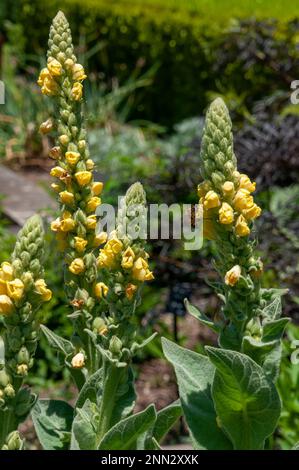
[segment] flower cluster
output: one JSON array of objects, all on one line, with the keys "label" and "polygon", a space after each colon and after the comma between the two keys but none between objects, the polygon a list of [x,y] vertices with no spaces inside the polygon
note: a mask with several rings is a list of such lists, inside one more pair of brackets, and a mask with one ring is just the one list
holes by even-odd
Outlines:
[{"label": "flower cluster", "polygon": [[[149,281],[154,278],[153,273],[150,271],[148,261],[149,256],[144,247],[144,240],[139,237],[141,228],[146,212],[146,197],[141,183],[135,183],[128,189],[118,216],[117,227],[110,235],[104,246],[100,249],[97,264],[99,268],[107,271],[109,279],[110,287],[100,282],[96,286],[96,297],[101,298],[106,297],[109,289],[113,289],[112,298],[116,295],[119,300],[122,296],[131,303],[134,300],[139,288],[145,281]],[[134,217],[138,218],[137,226],[133,228],[138,235],[135,240],[128,232],[131,229],[130,224]]]},{"label": "flower cluster", "polygon": [[[261,299],[260,294],[260,279],[263,269],[262,261],[254,253],[255,240],[249,236],[254,227],[254,220],[261,215],[261,209],[254,201],[252,194],[255,190],[256,184],[250,181],[248,176],[238,172],[233,146],[232,126],[228,111],[223,101],[219,97],[211,105],[207,113],[201,151],[202,173],[204,180],[198,187],[198,193],[203,216],[203,237],[215,241],[216,267],[224,282],[220,290],[224,301],[223,312],[224,318],[230,318],[236,327],[240,326],[236,321],[246,322],[258,313]],[[246,300],[246,312],[243,304]]]},{"label": "flower cluster", "polygon": [[233,144],[230,119],[224,104],[221,99],[217,99],[212,104],[207,114],[201,154],[203,165],[203,174],[204,180],[198,187],[198,194],[203,210],[204,221],[203,225],[204,235],[206,239],[216,239],[224,230],[232,232],[237,237],[247,237],[250,233],[252,226],[252,221],[261,215],[261,209],[254,201],[252,194],[256,188],[256,183],[252,182],[246,174],[240,174],[236,166],[236,161],[233,151]]},{"label": "flower cluster", "polygon": [[[38,80],[42,93],[55,98],[58,106],[59,116],[56,120],[50,118],[40,125],[40,131],[45,134],[50,133],[55,127],[57,140],[56,144],[50,151],[49,155],[56,163],[50,173],[56,180],[51,186],[58,195],[61,208],[61,216],[52,222],[51,227],[56,234],[59,248],[66,253],[65,260],[68,266],[70,278],[69,283],[75,287],[83,284],[83,277],[87,277],[89,281],[94,281],[96,276],[96,266],[95,259],[92,254],[94,249],[102,243],[102,238],[95,235],[96,219],[95,211],[101,203],[102,182],[94,182],[93,177],[94,162],[90,158],[82,116],[81,105],[83,89],[82,83],[86,76],[83,66],[78,63],[74,54],[70,29],[67,21],[63,13],[59,12],[54,19],[50,31],[47,67],[42,70]],[[82,280],[71,279],[77,276]]]},{"label": "flower cluster", "polygon": [[43,276],[41,261],[43,254],[43,231],[40,219],[37,215],[28,220],[19,234],[17,240],[11,263],[3,262],[0,269],[0,313],[3,317],[4,328],[5,366],[0,372],[0,405],[5,406],[6,402],[14,398],[21,384],[20,379],[27,375],[28,371],[32,366],[38,338],[38,326],[36,314],[42,303],[51,300],[52,292],[47,286]]}]

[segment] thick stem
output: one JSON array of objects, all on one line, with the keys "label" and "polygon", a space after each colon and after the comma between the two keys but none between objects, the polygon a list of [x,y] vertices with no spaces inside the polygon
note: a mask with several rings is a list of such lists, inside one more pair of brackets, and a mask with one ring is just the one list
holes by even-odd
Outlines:
[{"label": "thick stem", "polygon": [[104,382],[102,399],[100,407],[100,417],[99,421],[100,425],[98,435],[97,443],[99,445],[102,439],[111,426],[111,419],[115,403],[115,396],[121,377],[125,370],[118,368],[113,364],[106,362],[104,365]]},{"label": "thick stem", "polygon": [[0,451],[3,446],[9,433],[15,430],[15,417],[13,411],[14,410],[6,410],[4,411],[0,411]]}]

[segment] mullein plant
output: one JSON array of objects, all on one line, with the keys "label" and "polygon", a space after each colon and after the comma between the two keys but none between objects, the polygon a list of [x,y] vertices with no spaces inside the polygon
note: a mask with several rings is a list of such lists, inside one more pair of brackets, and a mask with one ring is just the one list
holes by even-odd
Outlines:
[{"label": "mullein plant", "polygon": [[74,407],[61,400],[39,400],[31,413],[37,434],[45,450],[70,449],[75,450],[157,448],[158,442],[181,414],[180,404],[176,402],[157,414],[154,405],[139,413],[133,414],[135,402],[134,377],[131,364],[134,356],[154,335],[141,344],[136,341],[137,328],[135,310],[140,302],[142,285],[154,277],[149,267],[143,227],[146,220],[146,197],[141,183],[136,183],[129,188],[120,208],[115,230],[108,234],[97,229],[96,210],[101,203],[102,182],[94,182],[93,173],[94,164],[89,155],[83,112],[83,81],[87,78],[83,66],[76,61],[69,25],[63,13],[59,12],[54,19],[50,31],[47,65],[40,73],[38,81],[42,93],[55,101],[56,113],[41,124],[40,131],[44,134],[55,133],[56,142],[49,155],[56,162],[50,173],[56,180],[51,186],[57,194],[60,204],[60,215],[50,226],[56,234],[58,245],[64,259],[65,273],[65,288],[72,311],[69,316],[73,323],[73,336],[69,339],[62,338],[44,326],[40,327],[51,345],[61,353],[64,365],[69,369],[78,389],[78,396]]},{"label": "mullein plant", "polygon": [[38,339],[39,323],[38,311],[44,302],[48,302],[52,298],[52,293],[45,283],[42,263],[44,248],[44,234],[40,216],[33,216],[26,223],[18,235],[14,251],[9,262],[2,262],[0,270],[0,316],[3,321],[2,333],[0,340],[2,344],[0,361],[0,450],[17,450],[23,448],[24,443],[17,430],[20,423],[24,421],[29,414],[36,401],[36,396],[27,388],[23,387],[27,375],[32,367]]},{"label": "mullein plant", "polygon": [[204,449],[263,449],[267,439],[274,431],[281,411],[281,403],[275,384],[278,376],[281,357],[281,338],[289,318],[280,318],[282,289],[261,289],[262,262],[255,252],[257,241],[253,222],[261,213],[261,208],[255,203],[253,195],[257,185],[246,175],[239,172],[233,149],[232,126],[228,111],[223,101],[218,98],[211,105],[207,113],[200,156],[203,181],[198,187],[199,204],[203,220],[203,236],[214,244],[214,264],[220,279],[213,287],[222,301],[222,307],[213,320],[186,301],[187,311],[218,335],[218,348],[206,346],[206,356],[182,348],[164,339],[164,353],[174,366],[178,380],[182,405],[195,448]]}]

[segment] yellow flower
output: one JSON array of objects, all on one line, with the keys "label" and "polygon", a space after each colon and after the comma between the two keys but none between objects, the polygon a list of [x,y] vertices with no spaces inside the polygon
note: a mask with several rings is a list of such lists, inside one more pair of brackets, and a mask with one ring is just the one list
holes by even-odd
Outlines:
[{"label": "yellow flower", "polygon": [[95,165],[93,160],[92,159],[88,159],[86,162],[86,166],[87,170],[91,171],[91,169],[92,171]]},{"label": "yellow flower", "polygon": [[253,203],[253,198],[250,194],[250,192],[246,189],[242,188],[237,191],[233,201],[235,209],[239,211],[252,207]]},{"label": "yellow flower", "polygon": [[7,295],[12,299],[16,301],[20,300],[22,298],[24,291],[24,285],[22,281],[19,279],[17,278],[13,280],[8,282],[7,283]]},{"label": "yellow flower", "polygon": [[47,68],[43,68],[40,72],[37,82],[40,87],[42,87],[46,78],[51,79],[51,75],[48,69]]},{"label": "yellow flower", "polygon": [[63,168],[62,168],[58,166],[51,168],[50,174],[51,176],[60,178],[67,173],[66,172]]},{"label": "yellow flower", "polygon": [[96,228],[97,221],[96,216],[97,215],[91,215],[87,217],[86,224],[87,229],[91,230],[95,230]]},{"label": "yellow flower", "polygon": [[79,352],[72,358],[71,363],[72,367],[76,369],[81,369],[85,364],[85,358],[83,353]]},{"label": "yellow flower", "polygon": [[8,315],[13,312],[14,307],[13,303],[10,298],[6,295],[0,295],[0,315]]},{"label": "yellow flower", "polygon": [[130,269],[133,267],[135,256],[135,254],[131,247],[128,247],[123,254],[122,258],[121,265],[124,269]]},{"label": "yellow flower", "polygon": [[88,241],[80,237],[75,236],[75,247],[78,252],[84,252],[85,249],[88,243]]},{"label": "yellow flower", "polygon": [[242,237],[246,236],[250,234],[250,230],[246,221],[246,220],[243,215],[240,215],[237,219],[235,227],[235,232],[238,236]]},{"label": "yellow flower", "polygon": [[94,182],[92,186],[92,191],[95,196],[99,196],[102,192],[103,188],[103,183],[101,182]]},{"label": "yellow flower", "polygon": [[71,93],[72,98],[76,101],[77,101],[81,100],[82,96],[82,92],[83,88],[82,84],[79,82],[75,82],[72,88]]},{"label": "yellow flower", "polygon": [[66,232],[72,231],[75,227],[75,221],[70,217],[68,218],[63,218],[63,220],[61,222],[61,231]]},{"label": "yellow flower", "polygon": [[73,77],[74,81],[83,81],[88,76],[85,74],[84,67],[80,64],[74,64],[73,68],[72,69]]},{"label": "yellow flower", "polygon": [[247,209],[243,210],[243,213],[246,219],[251,220],[256,218],[260,216],[262,211],[261,208],[254,203],[249,209]]},{"label": "yellow flower", "polygon": [[43,301],[47,302],[48,301],[52,298],[52,292],[49,288],[48,290],[46,283],[44,279],[37,279],[35,283],[35,288],[38,294],[40,294]]},{"label": "yellow flower", "polygon": [[60,218],[59,218],[55,219],[55,220],[51,222],[51,230],[55,232],[59,231],[60,229],[61,231],[61,222]]},{"label": "yellow flower", "polygon": [[69,267],[69,271],[76,275],[78,275],[85,271],[85,266],[84,262],[82,258],[75,258],[72,262]]},{"label": "yellow flower", "polygon": [[75,173],[75,177],[77,181],[80,186],[85,186],[89,184],[92,178],[92,173],[88,171],[80,171]]},{"label": "yellow flower", "polygon": [[205,195],[203,204],[205,209],[210,209],[215,208],[220,206],[220,201],[219,197],[217,193],[211,190]]},{"label": "yellow flower", "polygon": [[234,219],[234,215],[232,207],[228,204],[224,202],[221,207],[219,211],[219,220],[221,224],[226,224],[224,225],[230,224],[232,223]]},{"label": "yellow flower", "polygon": [[107,239],[108,236],[106,232],[101,232],[95,236],[94,239],[94,246],[97,247],[105,243],[106,243]]},{"label": "yellow flower", "polygon": [[95,196],[93,197],[92,197],[87,201],[87,205],[86,207],[88,212],[94,212],[96,209],[101,203],[101,199],[99,197]]},{"label": "yellow flower", "polygon": [[146,280],[150,280],[152,273],[149,270],[147,261],[140,257],[135,261],[135,262],[133,266],[132,273],[133,277],[137,280],[142,282]]},{"label": "yellow flower", "polygon": [[70,205],[74,203],[74,194],[68,191],[63,191],[59,193],[60,198],[62,203],[64,204],[68,204]]},{"label": "yellow flower", "polygon": [[9,281],[13,280],[13,269],[11,264],[7,262],[3,262],[1,265],[0,272],[0,279],[4,281]]},{"label": "yellow flower", "polygon": [[121,250],[123,246],[122,242],[116,237],[115,238],[111,238],[106,244],[104,248],[105,250],[109,252],[110,251],[114,254],[118,254]]},{"label": "yellow flower", "polygon": [[48,78],[49,77],[46,77],[43,82],[41,89],[42,94],[48,95],[49,96],[53,96],[57,94],[59,90],[59,88],[57,84],[53,79],[52,77]]},{"label": "yellow flower", "polygon": [[75,151],[68,151],[65,153],[65,157],[67,161],[70,165],[76,165],[78,161],[80,158],[80,153]]},{"label": "yellow flower", "polygon": [[57,76],[57,77],[61,75],[62,71],[62,65],[56,59],[52,59],[48,64],[47,67],[49,71],[52,76]]},{"label": "yellow flower", "polygon": [[51,119],[49,118],[40,125],[39,129],[40,133],[45,134],[43,135],[47,134],[52,131],[53,127],[53,123]]},{"label": "yellow flower", "polygon": [[205,219],[204,217],[203,224],[203,237],[209,240],[214,240],[216,236],[215,226],[214,225],[214,221],[210,219]]},{"label": "yellow flower", "polygon": [[243,188],[244,189],[248,190],[250,193],[254,192],[256,188],[256,184],[255,182],[251,182],[250,178],[245,174],[241,174],[240,176],[239,185],[239,189]]},{"label": "yellow flower", "polygon": [[126,288],[125,290],[125,294],[128,299],[131,300],[132,300],[133,297],[137,290],[137,286],[135,284],[129,283]]},{"label": "yellow flower", "polygon": [[231,197],[233,195],[234,191],[234,186],[233,182],[229,181],[227,181],[222,185],[222,189],[224,196],[229,197]]},{"label": "yellow flower", "polygon": [[105,249],[101,249],[99,255],[97,259],[97,263],[98,267],[103,267],[110,268],[114,266],[115,262],[114,254],[110,251],[106,251]]},{"label": "yellow flower", "polygon": [[238,265],[236,265],[228,271],[227,272],[225,275],[225,284],[231,286],[233,286],[238,282],[241,275],[241,267]]},{"label": "yellow flower", "polygon": [[107,285],[102,282],[99,282],[95,285],[94,290],[95,295],[98,299],[102,299],[102,298],[107,296],[108,292],[109,289]]}]

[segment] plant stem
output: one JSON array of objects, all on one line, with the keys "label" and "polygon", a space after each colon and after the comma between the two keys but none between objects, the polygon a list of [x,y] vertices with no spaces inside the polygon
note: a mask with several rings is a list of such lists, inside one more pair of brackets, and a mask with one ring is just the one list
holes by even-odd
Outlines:
[{"label": "plant stem", "polygon": [[99,445],[102,439],[106,433],[110,428],[111,418],[115,403],[115,396],[123,371],[122,369],[118,368],[113,364],[109,363],[106,361],[104,365],[104,379],[103,392],[99,415],[100,415],[99,421],[100,425],[98,435],[98,440],[97,444]]},{"label": "plant stem", "polygon": [[7,410],[3,411],[0,411],[0,450],[5,443],[7,437],[10,432],[15,430],[15,422],[13,410]]}]

